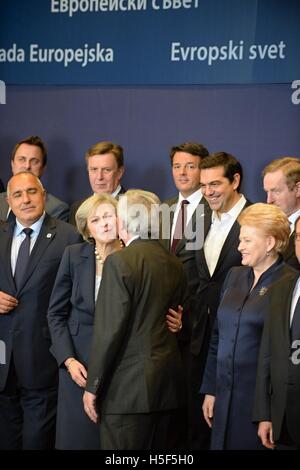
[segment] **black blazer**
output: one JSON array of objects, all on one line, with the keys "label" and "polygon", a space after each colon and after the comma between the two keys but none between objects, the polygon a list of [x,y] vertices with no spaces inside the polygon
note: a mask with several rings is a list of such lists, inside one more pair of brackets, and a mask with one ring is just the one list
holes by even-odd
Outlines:
[{"label": "black blazer", "polygon": [[296,256],[295,251],[295,232],[293,232],[290,236],[288,245],[283,255],[284,261],[295,269],[299,271],[300,269],[300,265]]},{"label": "black blazer", "polygon": [[67,223],[54,219],[46,215],[38,237],[31,253],[29,263],[24,281],[17,291],[11,269],[11,248],[14,223],[0,224],[0,290],[19,299],[19,305],[6,315],[0,315],[0,339],[6,343],[6,364],[0,366],[0,390],[4,390],[12,353],[20,385],[29,389],[45,388],[53,385],[53,380],[56,380],[57,366],[55,361],[49,351],[50,345],[50,337],[46,318],[49,300],[63,251],[66,246],[80,241],[80,237],[74,228]]},{"label": "black blazer", "polygon": [[273,425],[273,435],[276,442],[279,438],[284,416],[289,433],[296,444],[300,446],[300,404],[299,400],[300,394],[300,365],[291,365],[290,358],[291,349],[290,330],[290,312],[293,290],[300,274],[296,272],[288,275],[273,286],[268,316],[266,320],[260,350],[257,377],[253,420],[257,422],[262,421],[271,421]]},{"label": "black blazer", "polygon": [[87,367],[88,357],[93,330],[95,305],[95,264],[94,245],[86,243],[80,243],[66,248],[57,274],[49,305],[48,314],[48,321],[52,342],[51,351],[55,357],[60,367],[68,357],[74,357]]},{"label": "black blazer", "polygon": [[96,305],[94,333],[88,368],[87,390],[98,395],[100,406],[100,413],[126,414],[145,413],[174,409],[183,404],[184,394],[184,381],[182,364],[176,336],[168,330],[165,323],[167,310],[171,306],[175,307],[181,302],[185,289],[185,285],[182,264],[173,256],[165,250],[157,240],[144,240],[138,239],[122,250],[108,256],[104,265],[102,280]]},{"label": "black blazer", "polygon": [[[230,268],[241,265],[241,254],[237,249],[239,242],[240,224],[235,221],[224,243],[213,275],[211,277],[206,261],[204,248],[196,252],[195,256],[198,273],[199,282],[196,294],[194,299],[192,312],[192,336],[190,349],[193,355],[199,355],[203,349],[203,357],[205,362],[209,341],[219,302],[223,283]],[[244,209],[252,204],[247,200]],[[209,230],[208,226],[205,238]]]},{"label": "black blazer", "polygon": [[[191,249],[188,249],[187,243],[194,243],[196,238],[194,235],[190,240],[183,236],[182,240],[179,240],[174,253],[180,260],[183,264],[184,271],[187,279],[189,291],[189,295],[194,295],[199,283],[197,266],[196,265],[195,252],[196,252],[195,248]],[[195,234],[196,228],[203,230],[201,245],[198,249],[202,247],[205,238],[204,234],[207,232],[211,222],[211,210],[207,202],[203,196],[199,205],[201,209],[198,214],[198,221],[196,218],[196,210],[193,214],[187,228],[187,233]],[[165,247],[166,249],[171,250],[171,233],[174,214],[174,210],[170,214],[170,224],[169,226],[170,230],[166,238],[162,238],[162,230],[160,231],[161,235],[161,242]],[[178,197],[173,198],[163,202],[170,207],[174,206],[175,209],[178,202]]]}]

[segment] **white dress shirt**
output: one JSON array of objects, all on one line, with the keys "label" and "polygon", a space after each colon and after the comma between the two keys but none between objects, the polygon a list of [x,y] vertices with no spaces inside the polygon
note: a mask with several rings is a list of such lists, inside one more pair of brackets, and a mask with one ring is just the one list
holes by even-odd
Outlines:
[{"label": "white dress shirt", "polygon": [[[15,271],[16,263],[20,246],[25,238],[26,236],[22,229],[26,228],[16,219],[16,223],[13,236],[11,250],[11,266],[13,277]],[[45,216],[45,212],[35,223],[30,226],[33,231],[30,238],[30,253],[31,253],[41,229]]]},{"label": "white dress shirt", "polygon": [[298,217],[300,217],[300,209],[298,209],[298,210],[289,216],[288,219],[290,223],[291,235],[294,232],[295,228],[295,223]]},{"label": "white dress shirt", "polygon": [[212,221],[210,229],[204,243],[204,251],[207,264],[211,277],[215,270],[222,248],[227,237],[233,225],[240,213],[243,209],[246,203],[245,197],[242,194],[239,200],[229,211],[225,213],[221,213],[220,219],[215,211],[213,211],[212,216]]},{"label": "white dress shirt", "polygon": [[203,195],[201,189],[200,189],[191,194],[188,198],[184,198],[181,193],[179,193],[177,206],[175,210],[173,219],[172,224],[171,237],[171,241],[173,240],[174,234],[175,229],[179,212],[181,207],[181,201],[186,200],[190,203],[186,205],[186,223],[185,225],[187,226],[191,219],[197,207],[201,201]]},{"label": "white dress shirt", "polygon": [[295,309],[297,303],[299,298],[300,292],[300,275],[299,277],[296,284],[294,288],[292,300],[291,304],[290,317],[290,326],[291,326]]}]

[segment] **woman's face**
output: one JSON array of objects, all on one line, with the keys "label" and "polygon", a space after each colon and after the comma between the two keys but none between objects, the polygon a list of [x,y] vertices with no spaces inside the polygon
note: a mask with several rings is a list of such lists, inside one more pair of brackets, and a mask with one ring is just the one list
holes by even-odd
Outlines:
[{"label": "woman's face", "polygon": [[115,208],[112,204],[106,203],[101,203],[93,213],[89,216],[87,220],[87,224],[90,235],[94,238],[96,242],[105,243],[110,243],[114,241],[118,238],[117,235],[116,212]]},{"label": "woman's face", "polygon": [[267,252],[271,250],[274,245],[274,241],[273,237],[267,236],[264,233],[261,229],[252,226],[242,225],[240,231],[240,242],[238,248],[242,255],[242,265],[251,267],[255,268],[260,266],[264,264],[267,258]]}]

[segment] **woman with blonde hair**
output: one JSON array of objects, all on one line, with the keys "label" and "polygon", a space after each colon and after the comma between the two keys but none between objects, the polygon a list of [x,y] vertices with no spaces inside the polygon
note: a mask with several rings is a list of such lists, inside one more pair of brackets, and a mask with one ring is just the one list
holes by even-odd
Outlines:
[{"label": "woman with blonde hair", "polygon": [[[49,305],[48,320],[52,343],[51,351],[56,358],[59,368],[59,380],[56,437],[56,449],[85,450],[100,449],[99,426],[91,421],[84,411],[82,399],[87,376],[87,368],[89,351],[93,333],[95,305],[101,281],[102,271],[105,260],[110,254],[122,248],[123,244],[118,238],[117,227],[117,202],[111,195],[103,193],[93,195],[84,201],[78,209],[75,216],[78,231],[82,236],[86,243],[69,246],[65,251],[57,275]],[[181,309],[177,312],[170,309],[166,320],[167,326],[171,332],[178,332],[181,326]],[[114,286],[110,294],[114,295]]]},{"label": "woman with blonde hair", "polygon": [[264,321],[268,310],[270,289],[273,283],[294,270],[283,262],[282,255],[288,243],[290,231],[289,223],[285,214],[277,207],[269,204],[257,203],[244,210],[238,219],[241,226],[239,250],[242,255],[242,266],[232,268],[229,272],[223,286],[222,294],[212,335],[201,391],[206,395],[203,405],[204,418],[212,429],[211,449],[263,449],[257,434],[257,425],[252,422],[252,416],[258,355]]}]

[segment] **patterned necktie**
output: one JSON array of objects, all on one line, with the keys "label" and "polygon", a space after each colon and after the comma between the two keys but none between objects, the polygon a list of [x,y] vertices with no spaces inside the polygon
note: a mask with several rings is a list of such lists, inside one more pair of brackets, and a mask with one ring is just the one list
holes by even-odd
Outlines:
[{"label": "patterned necktie", "polygon": [[183,236],[186,223],[186,215],[187,205],[190,202],[186,200],[182,200],[180,210],[179,210],[175,228],[174,231],[173,239],[171,247],[171,252],[174,253],[176,249],[178,243],[182,238]]},{"label": "patterned necktie", "polygon": [[24,228],[23,231],[24,232],[26,236],[20,246],[17,258],[14,277],[17,289],[19,289],[21,285],[21,283],[25,274],[29,259],[30,253],[30,241],[31,233],[34,231],[30,228]]}]

